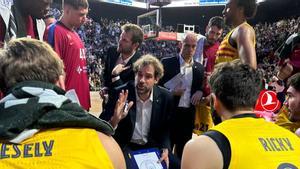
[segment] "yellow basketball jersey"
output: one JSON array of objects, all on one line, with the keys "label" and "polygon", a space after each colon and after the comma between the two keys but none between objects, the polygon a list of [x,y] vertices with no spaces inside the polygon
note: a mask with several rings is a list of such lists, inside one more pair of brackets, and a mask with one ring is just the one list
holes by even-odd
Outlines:
[{"label": "yellow basketball jersey", "polygon": [[226,136],[230,143],[231,151],[231,160],[229,165],[229,169],[283,169],[284,166],[293,166],[300,167],[300,139],[294,134],[285,129],[270,122],[266,122],[264,119],[260,119],[249,117],[242,118],[235,118],[227,120],[216,126],[211,129],[216,130],[222,133]]},{"label": "yellow basketball jersey", "polygon": [[101,142],[96,131],[92,129],[80,129],[82,128],[74,129],[71,128],[67,129],[55,129],[43,131],[24,141],[20,144],[9,144],[1,143],[0,164],[0,169],[16,169],[14,168],[23,169],[113,169],[112,163]]},{"label": "yellow basketball jersey", "polygon": [[275,119],[275,124],[276,124],[289,130],[294,133],[299,127],[300,129],[300,122],[291,122],[288,118],[288,111],[289,111],[286,105],[283,105],[278,114],[275,118],[276,120]]},{"label": "yellow basketball jersey", "polygon": [[195,115],[194,127],[193,132],[198,135],[199,135],[205,132],[209,129],[213,127],[214,125],[212,117],[211,107],[206,105],[207,104],[201,103],[194,107],[196,108]]},{"label": "yellow basketball jersey", "polygon": [[[215,63],[217,64],[219,63],[226,62],[230,62],[236,59],[239,59],[239,56],[237,48],[233,47],[230,43],[229,40],[232,34],[238,27],[236,27],[227,34],[224,38],[220,45],[216,55],[217,55]],[[251,27],[252,30],[253,28],[246,22],[245,22],[240,25],[245,25]],[[255,37],[254,39],[254,46],[255,44]]]}]

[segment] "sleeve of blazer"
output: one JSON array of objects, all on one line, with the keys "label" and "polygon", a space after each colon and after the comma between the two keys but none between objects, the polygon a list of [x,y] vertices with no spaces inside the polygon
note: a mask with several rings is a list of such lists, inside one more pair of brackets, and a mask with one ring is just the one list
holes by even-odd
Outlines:
[{"label": "sleeve of blazer", "polygon": [[111,71],[112,71],[110,67],[111,61],[110,55],[111,55],[113,48],[109,48],[105,53],[104,58],[104,69],[103,73],[104,85],[106,87],[110,87],[111,75]]},{"label": "sleeve of blazer", "polygon": [[194,73],[193,76],[192,89],[192,93],[194,93],[199,90],[201,90],[202,92],[204,85],[204,68],[201,63],[195,62],[196,66],[194,67],[196,67],[193,72]]},{"label": "sleeve of blazer", "polygon": [[170,136],[171,124],[171,120],[174,116],[174,108],[173,103],[174,105],[173,98],[172,94],[168,92],[167,100],[166,104],[167,108],[165,113],[167,114],[167,121],[165,125],[162,129],[161,142],[161,148],[168,148],[169,150],[170,153],[171,151],[171,145]]},{"label": "sleeve of blazer", "polygon": [[[121,77],[116,81],[112,82],[111,85],[112,87],[121,86],[128,82],[130,80],[134,79],[134,73],[132,69],[133,64],[132,66],[131,64],[131,66],[127,71],[126,73],[130,75],[126,78],[125,76],[126,79],[122,79],[121,74],[119,76]],[[127,81],[124,81],[125,80]]]},{"label": "sleeve of blazer", "polygon": [[111,97],[109,97],[109,99],[105,107],[104,111],[100,114],[100,118],[104,120],[109,121],[113,115],[114,113],[114,109],[119,96],[119,94],[122,90],[126,88],[126,85],[122,86],[116,87],[115,88],[111,88]]}]

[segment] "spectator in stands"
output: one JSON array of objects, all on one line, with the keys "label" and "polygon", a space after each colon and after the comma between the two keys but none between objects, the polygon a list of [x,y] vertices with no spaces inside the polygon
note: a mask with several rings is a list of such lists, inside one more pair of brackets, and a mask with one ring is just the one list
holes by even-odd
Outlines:
[{"label": "spectator in stands", "polygon": [[160,82],[160,85],[166,87],[171,90],[174,97],[175,114],[174,117],[174,124],[172,124],[172,134],[171,132],[172,143],[175,143],[176,147],[175,148],[177,156],[181,158],[183,148],[185,144],[192,136],[194,126],[195,112],[195,106],[200,103],[203,93],[204,70],[203,66],[199,63],[194,61],[193,58],[197,44],[197,36],[193,33],[187,33],[183,39],[180,53],[176,56],[165,58],[161,60],[165,70],[165,73],[163,77]]},{"label": "spectator in stands", "polygon": [[241,59],[242,62],[248,64],[252,67],[256,69],[257,67],[256,55],[255,46],[255,32],[253,28],[247,23],[247,19],[251,18],[255,15],[256,11],[257,3],[256,5],[256,0],[229,0],[226,5],[223,11],[224,20],[226,24],[232,28],[232,29],[226,36],[222,42],[217,53],[216,63],[227,62],[237,59]]},{"label": "spectator in stands", "polygon": [[90,105],[90,93],[86,60],[86,50],[81,40],[78,35],[75,31],[75,29],[80,27],[85,21],[88,10],[89,5],[87,0],[64,0],[64,4],[63,15],[60,21],[57,22],[49,27],[48,28],[48,35],[44,38],[46,38],[49,44],[51,44],[54,49],[59,55],[62,59],[64,63],[65,67],[66,77],[65,81],[66,87],[65,85],[66,90],[74,89],[78,96],[79,101],[82,107],[89,111]]},{"label": "spectator in stands", "polygon": [[[114,99],[109,100],[108,104],[112,104],[114,108],[120,91],[128,90],[129,95],[128,99],[129,107],[133,106],[129,112],[125,114],[115,114],[111,117],[110,122],[112,126],[116,128],[114,137],[122,148],[123,150],[127,165],[127,168],[132,168],[128,153],[135,150],[157,147],[162,150],[161,161],[165,161],[169,166],[169,156],[170,158],[170,168],[175,169],[180,167],[178,162],[176,162],[171,152],[172,152],[170,140],[170,120],[173,113],[173,98],[171,93],[165,89],[156,85],[162,76],[163,76],[164,70],[162,65],[158,59],[151,55],[144,55],[133,64],[133,70],[135,74],[135,81],[131,81],[123,85],[116,88],[115,89],[112,95]],[[108,109],[106,111],[112,111],[114,110]]]},{"label": "spectator in stands", "polygon": [[275,118],[275,123],[293,132],[296,132],[300,127],[300,73],[296,73],[291,77],[290,78],[288,82],[287,96],[286,105],[284,105],[281,109],[279,113]]},{"label": "spectator in stands", "polygon": [[[134,73],[132,69],[132,65],[140,56],[137,50],[143,41],[143,34],[142,29],[138,26],[134,24],[126,24],[122,26],[122,32],[119,40],[118,47],[111,47],[107,52],[104,63],[105,63],[103,76],[104,80],[104,86],[100,92],[100,95],[103,100],[103,110],[109,108],[104,104],[111,96],[111,91],[114,86],[119,86],[131,80],[134,80]],[[110,112],[105,111],[105,113],[101,114],[101,118],[108,121],[111,116]]]},{"label": "spectator in stands", "polygon": [[[201,134],[203,132],[207,131],[207,129],[213,126],[213,122],[211,114],[211,109],[209,103],[211,99],[210,96],[210,88],[208,82],[208,80],[214,68],[216,56],[216,53],[219,47],[219,41],[218,41],[222,34],[225,27],[224,21],[223,18],[219,17],[216,16],[211,18],[206,28],[205,40],[204,40],[203,44],[201,40],[202,39],[198,40],[196,51],[197,52],[201,51],[201,58],[202,58],[203,62],[199,62],[204,66],[205,73],[204,71],[204,84],[203,97],[200,104],[196,106],[196,113],[195,130],[194,130],[197,134]],[[195,55],[197,55],[198,54],[196,52]],[[200,54],[200,53],[198,53],[199,56]]]},{"label": "spectator in stands", "polygon": [[150,53],[157,57],[157,58],[161,59],[165,57],[169,57],[174,55],[174,54],[178,53],[177,51],[176,44],[177,46],[177,41],[158,41],[154,39],[147,39],[144,43],[141,48],[141,52],[144,54]]},{"label": "spectator in stands", "polygon": [[[260,23],[256,24],[255,28],[257,44],[256,46],[257,48],[257,62],[260,63],[267,64],[271,64],[275,65],[278,61],[276,56],[277,56],[280,51],[276,51],[286,40],[291,35],[300,31],[298,30],[297,32],[298,26],[299,28],[298,24],[300,21],[300,17],[296,17],[298,18],[288,18],[272,23]],[[272,75],[276,75],[277,71],[275,71]]]},{"label": "spectator in stands", "polygon": [[296,169],[300,164],[299,158],[300,154],[300,141],[298,137],[287,130],[263,119],[257,118],[253,111],[254,106],[260,90],[261,79],[257,71],[252,68],[247,64],[243,64],[239,62],[232,62],[230,63],[224,63],[213,72],[210,81],[213,93],[214,107],[224,121],[207,132],[200,136],[188,142],[184,149],[182,164],[182,169],[206,169],[211,168],[215,169],[230,168],[241,168],[245,169],[249,168],[291,168]]},{"label": "spectator in stands", "polygon": [[29,37],[42,40],[44,34],[45,28],[45,24],[42,19],[47,13],[53,0],[9,0],[11,1],[0,0],[0,49],[12,38]]},{"label": "spectator in stands", "polygon": [[[32,169],[49,168],[79,168],[83,169],[98,168],[98,169],[125,168],[125,162],[120,148],[110,135],[114,132],[111,126],[87,113],[82,107],[65,96],[65,91],[60,88],[59,77],[63,75],[64,69],[63,62],[50,46],[44,42],[26,38],[22,38],[10,41],[4,50],[0,50],[0,69],[5,71],[0,71],[0,89],[6,92],[6,97],[0,101],[0,137],[1,141],[0,146],[5,149],[1,155],[0,168],[12,169],[15,168],[24,169],[28,168]],[[116,110],[123,109],[127,95],[120,95],[119,104]]]},{"label": "spectator in stands", "polygon": [[[286,79],[292,75],[298,72],[300,72],[300,32],[299,32],[291,35],[282,46],[281,50],[280,48],[279,58],[281,59],[279,63],[279,65],[281,68],[279,74],[283,76],[281,80],[285,80]],[[287,67],[290,67],[290,71],[286,72],[289,68]]]}]

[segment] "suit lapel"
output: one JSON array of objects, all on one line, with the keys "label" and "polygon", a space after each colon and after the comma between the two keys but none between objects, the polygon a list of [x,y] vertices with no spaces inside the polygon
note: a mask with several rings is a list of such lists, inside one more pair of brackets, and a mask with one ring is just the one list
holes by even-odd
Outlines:
[{"label": "suit lapel", "polygon": [[117,49],[115,51],[111,51],[111,54],[107,56],[110,57],[106,59],[109,60],[109,64],[108,62],[109,67],[107,68],[110,72],[109,73],[109,79],[111,82],[111,73],[114,68],[119,57],[119,53],[116,51]]},{"label": "suit lapel", "polygon": [[160,108],[162,107],[158,106],[161,104],[161,100],[159,96],[160,94],[157,86],[155,85],[153,88],[153,98],[152,109],[151,116],[150,127],[150,131],[153,131],[152,128],[156,123],[157,121],[155,120],[159,118],[158,117],[160,112]]},{"label": "suit lapel", "polygon": [[120,55],[117,51],[116,54],[115,52],[112,58],[111,57],[112,60],[111,65],[112,69],[115,67]]},{"label": "suit lapel", "polygon": [[129,60],[125,66],[131,66],[139,57],[137,56],[139,56],[137,52],[132,56],[131,60],[130,58]]},{"label": "suit lapel", "polygon": [[138,53],[136,52],[131,59],[128,59],[130,60],[126,63],[125,67],[130,66],[130,68],[126,70],[124,70],[121,74],[122,77],[126,77],[130,76],[128,75],[132,73],[132,68],[133,64],[139,57]]},{"label": "suit lapel", "polygon": [[128,102],[133,101],[134,104],[133,105],[129,111],[128,114],[130,116],[130,120],[132,124],[133,127],[132,132],[132,134],[135,126],[136,118],[136,96],[134,84],[135,83],[131,84],[130,85],[128,89],[129,91],[128,98]]},{"label": "suit lapel", "polygon": [[198,76],[197,71],[198,67],[195,63],[195,61],[192,67],[193,74],[192,79],[192,85],[193,83],[193,82],[195,78],[194,77]]},{"label": "suit lapel", "polygon": [[198,63],[194,62],[193,66],[193,70],[192,83],[191,94],[195,94],[193,93],[197,90],[200,90],[201,89],[200,85],[203,83],[199,80],[201,78],[201,74],[198,72],[201,72],[201,67],[200,63]]}]

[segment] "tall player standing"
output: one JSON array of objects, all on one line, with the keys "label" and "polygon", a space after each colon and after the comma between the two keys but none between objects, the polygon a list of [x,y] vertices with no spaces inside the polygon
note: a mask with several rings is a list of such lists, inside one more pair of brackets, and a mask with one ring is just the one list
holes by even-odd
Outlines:
[{"label": "tall player standing", "polygon": [[85,21],[88,13],[88,9],[89,5],[87,0],[64,0],[64,4],[63,15],[61,19],[57,23],[53,24],[48,27],[48,33],[46,37],[47,41],[52,45],[54,49],[62,59],[64,63],[66,75],[65,80],[65,89],[68,90],[75,89],[77,95],[79,99],[81,106],[88,110],[89,110],[90,106],[90,93],[89,88],[88,75],[86,63],[86,53],[84,45],[80,38],[75,29],[81,26]]}]

